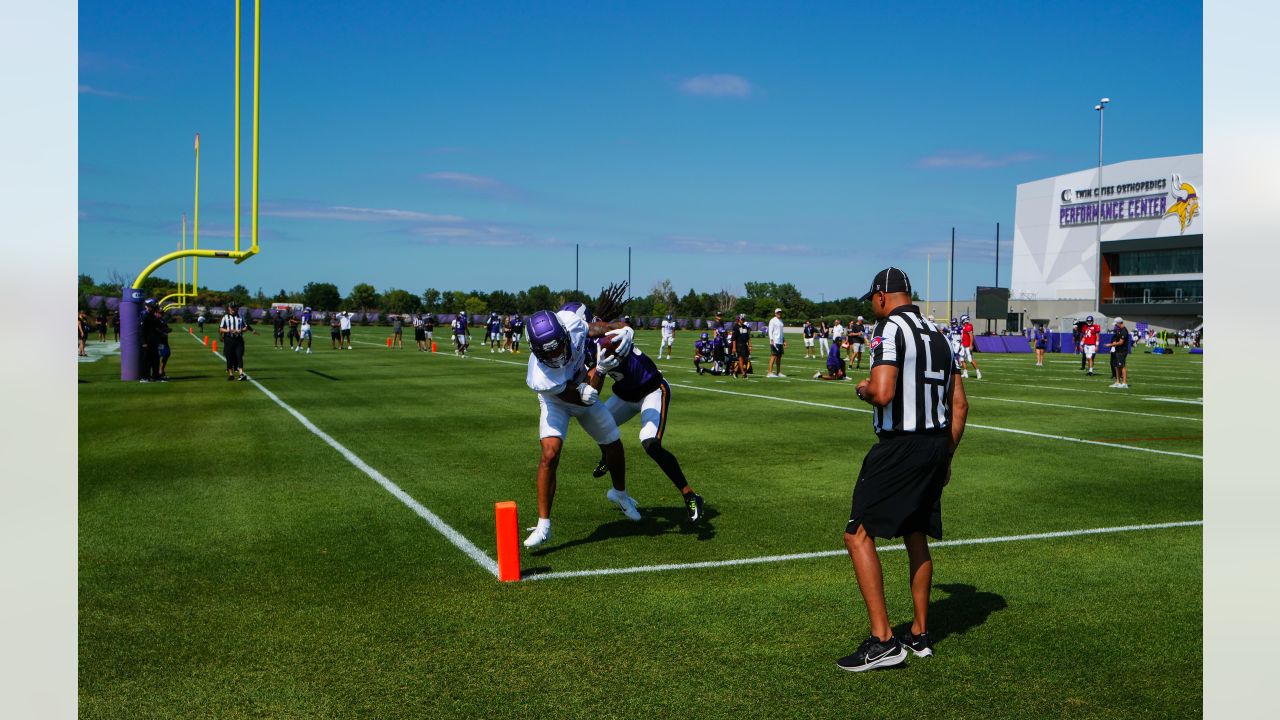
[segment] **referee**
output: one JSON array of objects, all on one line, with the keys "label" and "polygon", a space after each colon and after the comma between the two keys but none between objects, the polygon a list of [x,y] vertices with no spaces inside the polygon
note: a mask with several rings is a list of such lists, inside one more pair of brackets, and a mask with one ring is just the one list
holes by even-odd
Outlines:
[{"label": "referee", "polygon": [[239,314],[237,305],[229,302],[226,313],[220,323],[219,332],[222,337],[227,370],[227,381],[237,380],[237,372],[239,381],[249,380],[243,369],[244,344],[243,333],[247,331],[257,333]]},{"label": "referee", "polygon": [[[854,653],[836,661],[841,669],[856,672],[903,664],[910,649],[918,658],[933,654],[926,623],[933,568],[926,536],[942,539],[940,497],[950,477],[951,459],[963,434],[967,413],[967,401],[960,374],[948,341],[935,324],[922,318],[919,308],[911,302],[911,285],[904,271],[891,267],[876,274],[866,296],[878,321],[870,342],[870,377],[861,381],[854,390],[859,398],[873,406],[873,426],[879,440],[866,454],[853,492],[852,511],[843,536],[869,616],[871,634]],[[900,638],[892,636],[883,587],[882,570],[874,538],[903,537],[908,554],[914,615],[909,631]]]}]

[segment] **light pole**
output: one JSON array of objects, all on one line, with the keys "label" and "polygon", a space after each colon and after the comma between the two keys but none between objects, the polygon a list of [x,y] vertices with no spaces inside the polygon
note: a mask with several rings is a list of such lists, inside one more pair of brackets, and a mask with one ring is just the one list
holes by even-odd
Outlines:
[{"label": "light pole", "polygon": [[1099,119],[1097,203],[1096,235],[1095,290],[1096,311],[1100,311],[1101,297],[1101,265],[1102,261],[1101,244],[1101,226],[1102,216],[1101,212],[1102,188],[1103,144],[1103,137],[1105,106],[1110,102],[1109,98],[1103,97],[1095,106]]}]

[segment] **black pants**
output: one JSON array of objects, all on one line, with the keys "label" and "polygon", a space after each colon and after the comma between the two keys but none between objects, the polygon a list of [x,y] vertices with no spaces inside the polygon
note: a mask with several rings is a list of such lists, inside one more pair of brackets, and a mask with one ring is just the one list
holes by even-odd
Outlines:
[{"label": "black pants", "polygon": [[143,358],[142,377],[153,380],[160,379],[159,362],[160,361],[158,344],[150,343],[143,348]]},{"label": "black pants", "polygon": [[242,336],[236,335],[228,335],[225,339],[224,353],[226,358],[226,363],[228,371],[237,370],[243,372],[244,341]]}]

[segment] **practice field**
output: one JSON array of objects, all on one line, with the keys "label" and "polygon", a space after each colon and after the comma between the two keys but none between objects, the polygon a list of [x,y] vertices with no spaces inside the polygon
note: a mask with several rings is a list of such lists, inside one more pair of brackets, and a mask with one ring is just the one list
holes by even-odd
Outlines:
[{"label": "practice field", "polygon": [[[781,379],[764,379],[768,346],[757,340],[755,378],[743,381],[692,373],[692,332],[678,335],[675,360],[660,362],[674,390],[665,439],[710,510],[706,521],[689,527],[674,488],[638,446],[638,420],[623,426],[629,492],[641,503],[642,521],[630,523],[605,497],[608,481],[590,478],[599,451],[575,423],[564,447],[551,541],[521,558],[526,580],[499,584],[495,576],[494,502],[517,500],[522,530],[536,521],[537,402],[523,382],[527,355],[491,354],[475,334],[472,358],[458,359],[437,332],[438,353],[386,349],[386,328],[355,328],[355,350],[332,351],[323,332],[311,356],[272,348],[269,328],[247,339],[246,365],[253,382],[224,382],[223,360],[175,324],[168,384],[121,383],[118,354],[79,365],[79,693],[81,717],[276,718],[712,717],[1149,718],[1201,715],[1202,379],[1200,356],[1132,356],[1130,390],[1111,390],[1105,355],[1090,379],[1073,356],[1053,355],[1038,369],[1031,356],[978,356],[985,379],[969,379],[970,424],[942,502],[947,543],[937,544],[930,630],[937,654],[892,671],[849,674],[833,665],[867,636],[867,620],[841,539],[856,471],[873,438],[868,407],[854,398],[852,382],[817,383],[797,336],[790,339]],[[911,618],[905,553],[882,542],[889,608],[897,630]],[[639,345],[653,355],[658,334],[644,331]]]}]

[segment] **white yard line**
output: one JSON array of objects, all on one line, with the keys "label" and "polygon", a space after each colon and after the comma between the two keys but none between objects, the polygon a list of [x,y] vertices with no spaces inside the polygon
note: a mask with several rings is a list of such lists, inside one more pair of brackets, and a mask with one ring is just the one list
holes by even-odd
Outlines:
[{"label": "white yard line", "polygon": [[[641,573],[715,568],[842,556],[847,555],[847,550],[835,550],[744,558],[729,560],[682,563],[616,568],[541,573],[527,576],[521,580],[544,580]],[[932,548],[1040,540],[1128,532],[1202,526],[1203,520],[1047,532],[1043,533],[981,538],[962,539],[930,542]],[[905,550],[905,545],[878,546],[880,552]]]},{"label": "white yard line", "polygon": [[1203,422],[1203,418],[1119,410],[1086,406],[1081,406],[1003,398],[999,398],[968,394],[967,397],[974,399],[1023,404],[1097,412],[1123,414],[1193,422]]},{"label": "white yard line", "polygon": [[[306,428],[339,453],[349,462],[376,482],[439,532],[454,545],[488,572],[496,577],[498,573],[497,563],[470,541],[398,486],[318,427],[302,414],[287,404],[251,376],[249,381],[278,405],[294,417]],[[211,353],[225,361],[225,356],[215,351]]]}]

